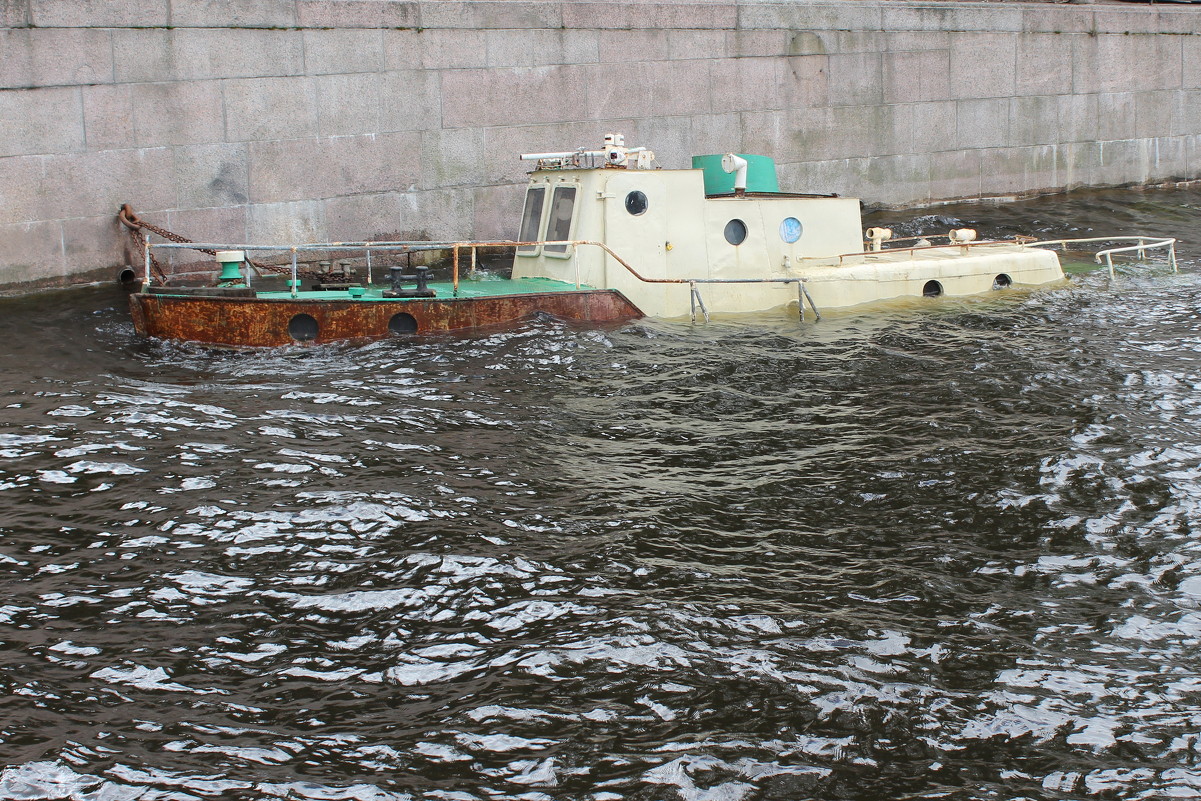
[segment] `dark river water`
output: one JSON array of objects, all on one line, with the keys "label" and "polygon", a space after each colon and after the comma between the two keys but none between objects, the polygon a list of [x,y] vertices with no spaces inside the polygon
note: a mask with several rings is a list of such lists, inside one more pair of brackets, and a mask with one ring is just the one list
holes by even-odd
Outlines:
[{"label": "dark river water", "polygon": [[587,799],[592,800],[1201,798],[1201,201],[1199,191],[1107,192],[869,216],[906,234],[974,224],[987,234],[1027,231],[1044,237],[1143,232],[1181,237],[1181,273],[1155,267],[1078,275],[1066,286],[889,305],[800,325],[786,313],[703,323],[645,321],[612,330],[575,329],[550,320],[488,335],[233,354],[138,340],[116,285],[0,299],[0,797],[19,799]]}]

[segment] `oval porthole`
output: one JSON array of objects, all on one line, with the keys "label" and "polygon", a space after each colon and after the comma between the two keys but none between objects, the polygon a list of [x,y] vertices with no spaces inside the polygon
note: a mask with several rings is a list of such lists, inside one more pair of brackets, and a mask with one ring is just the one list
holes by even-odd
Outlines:
[{"label": "oval porthole", "polygon": [[417,320],[410,314],[402,312],[393,315],[389,321],[388,328],[394,334],[400,335],[416,333],[418,329]]},{"label": "oval porthole", "polygon": [[736,246],[740,244],[746,239],[747,233],[747,228],[744,222],[739,219],[732,219],[726,225],[724,229],[724,236],[727,242]]},{"label": "oval porthole", "polygon": [[628,213],[635,216],[640,215],[646,212],[649,206],[649,202],[647,197],[643,192],[635,190],[627,194],[625,201],[625,206]]},{"label": "oval porthole", "polygon": [[796,242],[801,238],[803,231],[803,227],[800,221],[794,217],[786,217],[780,224],[779,233],[783,242],[791,244]]},{"label": "oval porthole", "polygon": [[999,274],[994,278],[993,289],[1002,289],[1011,286],[1013,280],[1006,274]]},{"label": "oval porthole", "polygon": [[937,297],[943,294],[943,287],[938,281],[930,280],[924,285],[922,293],[924,297]]},{"label": "oval porthole", "polygon": [[293,316],[290,320],[287,327],[288,333],[293,339],[299,342],[304,342],[313,340],[317,337],[319,329],[317,321],[310,315],[302,313]]}]

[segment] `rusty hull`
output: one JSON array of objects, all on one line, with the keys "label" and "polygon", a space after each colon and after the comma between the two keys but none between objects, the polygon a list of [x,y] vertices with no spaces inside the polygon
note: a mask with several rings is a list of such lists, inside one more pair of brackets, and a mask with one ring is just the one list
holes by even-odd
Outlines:
[{"label": "rusty hull", "polygon": [[543,314],[570,321],[597,323],[616,323],[644,317],[641,311],[616,290],[582,290],[449,299],[357,300],[193,297],[138,293],[130,294],[131,315],[137,332],[143,336],[229,347],[277,347],[301,343],[289,333],[289,325],[297,315],[310,315],[317,323],[317,335],[303,343],[362,342],[396,335],[389,327],[395,314],[410,314],[419,334],[504,326]]}]

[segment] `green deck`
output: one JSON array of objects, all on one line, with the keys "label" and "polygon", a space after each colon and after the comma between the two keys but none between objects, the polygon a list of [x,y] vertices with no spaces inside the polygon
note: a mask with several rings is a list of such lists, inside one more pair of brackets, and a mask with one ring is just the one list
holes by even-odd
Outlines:
[{"label": "green deck", "polygon": [[[500,279],[492,278],[477,280],[466,278],[460,280],[458,295],[454,294],[453,284],[449,282],[430,282],[427,286],[435,291],[435,300],[460,300],[484,297],[576,291],[576,284],[545,278]],[[389,286],[376,284],[365,288],[365,293],[358,297],[352,296],[348,290],[301,290],[296,297],[307,300],[344,300],[375,301],[424,300],[428,298],[387,298],[382,294]],[[288,299],[293,298],[289,290],[279,291],[258,291],[257,296],[262,299]],[[592,290],[590,286],[580,285],[579,289]]]}]

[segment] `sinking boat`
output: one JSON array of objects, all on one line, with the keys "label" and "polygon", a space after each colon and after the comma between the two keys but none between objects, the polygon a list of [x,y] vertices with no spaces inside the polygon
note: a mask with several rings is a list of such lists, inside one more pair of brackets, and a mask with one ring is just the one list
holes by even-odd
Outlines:
[{"label": "sinking boat", "polygon": [[[143,257],[140,287],[129,295],[135,329],[144,336],[230,347],[260,347],[373,339],[503,326],[542,315],[588,324],[620,323],[646,316],[673,318],[748,313],[793,306],[802,320],[821,311],[904,297],[959,296],[1064,281],[1063,267],[1050,246],[1089,242],[1117,244],[1095,255],[1113,271],[1113,255],[1163,249],[1175,270],[1175,239],[1129,237],[1083,240],[978,240],[973,229],[954,229],[944,235],[897,239],[884,227],[869,228],[864,240],[859,200],[835,195],[780,192],[773,160],[763,156],[726,154],[693,157],[693,169],[658,169],[652,150],[626,147],[621,134],[611,134],[599,149],[521,155],[532,164],[517,241],[343,242],[284,245],[196,243],[145,222],[125,206],[120,218],[133,234]],[[155,254],[188,249],[213,255],[218,273],[214,286],[173,286],[166,278]],[[480,268],[480,255],[498,247],[512,254],[508,278]],[[434,252],[448,253],[450,263],[440,281],[421,260]],[[282,288],[263,279],[272,272],[284,277]]]}]

